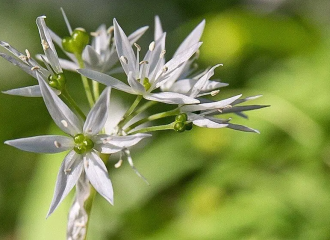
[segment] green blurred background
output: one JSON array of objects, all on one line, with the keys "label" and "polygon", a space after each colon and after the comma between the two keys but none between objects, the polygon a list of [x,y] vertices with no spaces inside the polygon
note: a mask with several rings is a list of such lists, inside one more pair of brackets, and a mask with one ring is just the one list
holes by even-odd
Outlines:
[{"label": "green blurred background", "polygon": [[[150,141],[132,150],[135,165],[151,184],[147,185],[135,175],[126,162],[118,169],[114,168],[115,159],[108,163],[108,168],[115,190],[115,205],[111,206],[98,195],[93,210],[89,235],[90,240],[125,239],[163,240],[167,239],[190,240],[234,239],[261,240],[291,239],[322,240],[330,239],[330,138],[329,134],[330,100],[330,2],[326,0],[174,0],[155,1],[114,0],[80,1],[0,0],[0,39],[8,42],[23,52],[27,47],[33,55],[42,51],[35,22],[36,16],[47,15],[47,25],[61,36],[68,35],[59,7],[64,8],[73,27],[83,27],[92,32],[103,22],[109,26],[115,16],[127,34],[144,25],[150,25],[149,31],[139,42],[145,48],[152,37],[154,16],[159,15],[167,33],[167,57],[171,56],[182,40],[202,19],[206,19],[206,27],[202,40],[201,55],[198,61],[200,68],[222,63],[223,67],[216,69],[216,77],[230,84],[218,95],[219,99],[242,93],[246,96],[262,94],[264,95],[250,104],[270,104],[272,107],[248,113],[249,120],[233,116],[233,121],[260,130],[261,134],[244,133],[226,129],[213,130],[196,128],[192,131],[180,134],[173,132],[158,134]],[[56,240],[65,238],[67,212],[72,200],[71,194],[46,221],[45,217],[53,194],[56,177],[63,155],[39,155],[23,152],[1,144],[0,177],[0,240]],[[0,142],[10,139],[57,132],[41,99],[30,99],[0,94]],[[35,80],[0,58],[0,90],[35,84]],[[72,83],[71,90],[76,89],[75,96],[85,102],[84,96],[78,93],[82,86],[78,81]]]}]

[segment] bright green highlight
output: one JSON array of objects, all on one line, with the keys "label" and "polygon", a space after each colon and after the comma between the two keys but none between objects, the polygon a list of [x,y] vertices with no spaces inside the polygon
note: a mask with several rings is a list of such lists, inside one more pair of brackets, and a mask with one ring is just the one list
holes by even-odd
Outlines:
[{"label": "bright green highlight", "polygon": [[74,151],[79,154],[83,154],[88,151],[92,149],[94,146],[94,142],[88,137],[83,134],[78,134],[74,136],[74,140],[75,144]]},{"label": "bright green highlight", "polygon": [[62,45],[64,50],[71,53],[77,54],[81,54],[85,47],[89,42],[89,36],[85,30],[81,28],[77,28],[72,32],[71,36],[65,37],[62,40]]}]

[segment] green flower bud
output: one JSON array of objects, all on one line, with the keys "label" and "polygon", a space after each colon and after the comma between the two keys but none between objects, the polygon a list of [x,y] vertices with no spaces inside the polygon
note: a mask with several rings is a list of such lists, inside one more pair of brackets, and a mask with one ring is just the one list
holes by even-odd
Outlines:
[{"label": "green flower bud", "polygon": [[85,47],[89,42],[89,36],[85,30],[81,28],[78,28],[73,31],[71,36],[69,37],[64,37],[62,40],[62,46],[65,51],[72,53],[81,54]]},{"label": "green flower bud", "polygon": [[184,132],[186,129],[185,123],[181,122],[176,122],[174,126],[174,130],[178,132]]},{"label": "green flower bud", "polygon": [[187,114],[183,113],[180,114],[175,117],[175,121],[178,122],[182,122],[183,123],[187,121]]},{"label": "green flower bud", "polygon": [[48,77],[49,83],[49,84],[51,87],[61,91],[64,89],[66,82],[66,81],[65,77],[63,73],[59,73],[61,74],[51,75]]}]

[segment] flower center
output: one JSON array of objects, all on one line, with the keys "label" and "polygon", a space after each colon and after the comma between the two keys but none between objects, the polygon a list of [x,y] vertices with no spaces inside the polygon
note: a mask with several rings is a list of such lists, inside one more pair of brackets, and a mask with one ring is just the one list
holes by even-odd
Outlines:
[{"label": "flower center", "polygon": [[94,146],[94,142],[88,137],[83,134],[78,134],[74,136],[74,143],[75,141],[74,151],[79,154],[84,154],[86,152],[91,150]]},{"label": "flower center", "polygon": [[48,78],[49,84],[50,86],[58,90],[62,91],[64,88],[66,83],[66,79],[63,73],[58,73],[60,74],[51,75],[50,74]]}]

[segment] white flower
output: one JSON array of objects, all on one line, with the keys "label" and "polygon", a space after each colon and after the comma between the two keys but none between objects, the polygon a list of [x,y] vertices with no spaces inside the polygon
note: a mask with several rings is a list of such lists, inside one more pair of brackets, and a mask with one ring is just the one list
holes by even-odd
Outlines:
[{"label": "white flower", "polygon": [[149,45],[149,49],[144,58],[140,63],[139,53],[141,49],[139,45],[134,44],[137,50],[136,56],[127,37],[115,19],[114,20],[114,26],[115,42],[119,59],[126,74],[129,86],[119,80],[108,75],[87,69],[79,69],[78,72],[87,77],[109,86],[128,93],[138,95],[142,95],[145,99],[172,104],[185,104],[198,103],[199,101],[193,98],[188,97],[182,94],[172,92],[150,93],[154,90],[158,88],[174,74],[176,69],[180,67],[186,61],[197,51],[201,44],[200,41],[183,50],[165,64],[163,60],[165,52],[165,34]]},{"label": "white flower", "polygon": [[[113,37],[113,27],[108,28],[103,24],[94,32],[90,34],[93,36],[92,45],[87,45],[83,51],[82,56],[86,68],[105,73],[121,72],[123,70],[120,68],[114,68],[116,63],[118,62],[118,56],[117,56],[115,44],[112,43]],[[75,71],[80,68],[77,59],[75,55],[64,51],[65,53],[71,61],[64,59],[59,59],[61,65],[64,69],[68,70]],[[135,42],[144,34],[148,27],[141,27],[129,35],[128,38],[131,45]],[[62,49],[62,40],[60,37],[50,30],[51,35],[55,43]],[[62,8],[61,10],[64,18],[68,29],[70,34],[72,33],[72,29],[68,20]]]},{"label": "white flower", "polygon": [[59,171],[53,199],[47,216],[49,216],[67,195],[77,182],[80,176],[85,174],[92,185],[106,200],[113,204],[113,191],[111,182],[108,176],[107,170],[103,162],[99,156],[99,152],[104,153],[113,153],[136,144],[142,139],[151,135],[143,134],[139,134],[128,136],[112,136],[104,134],[99,134],[103,127],[108,116],[110,92],[110,87],[106,88],[87,116],[86,121],[83,123],[52,90],[44,81],[42,77],[37,72],[37,77],[46,106],[55,123],[70,137],[53,135],[41,136],[11,140],[4,142],[7,144],[26,151],[41,153],[56,153],[71,149],[64,159]]},{"label": "white flower", "polygon": [[[27,49],[25,55],[14,48],[7,43],[0,40],[0,45],[6,49],[19,59],[18,60],[4,53],[0,53],[0,56],[15,65],[19,67],[24,71],[32,76],[37,79],[37,71],[44,79],[48,79],[51,76],[55,78],[62,77],[63,79],[62,71],[57,54],[44,19],[47,17],[43,16],[37,18],[36,22],[39,31],[41,42],[45,55],[43,59],[46,65],[47,69],[38,64],[30,55]],[[4,91],[4,93],[12,95],[17,95],[29,97],[41,97],[41,93],[39,85],[31,86]],[[59,94],[60,90],[52,89]],[[50,67],[47,65],[49,63]]]}]

